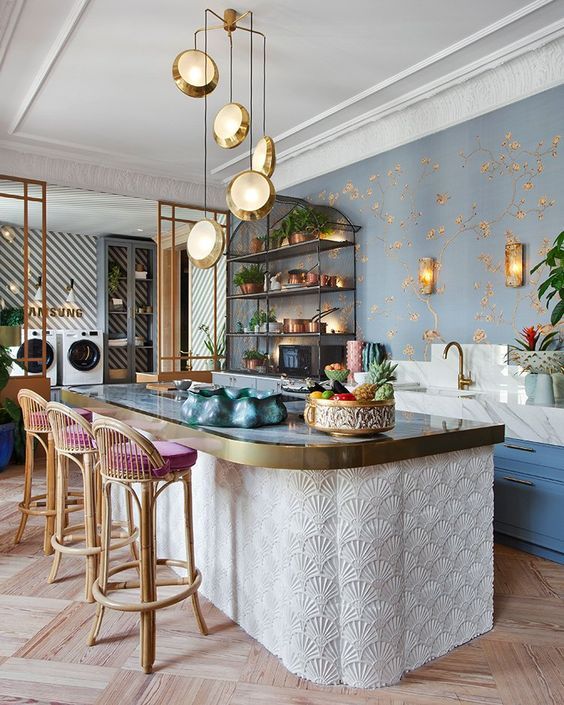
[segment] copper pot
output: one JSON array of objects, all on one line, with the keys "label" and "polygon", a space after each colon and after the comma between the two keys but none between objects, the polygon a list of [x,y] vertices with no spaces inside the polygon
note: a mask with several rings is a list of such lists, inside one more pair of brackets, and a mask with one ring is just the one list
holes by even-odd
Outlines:
[{"label": "copper pot", "polygon": [[288,236],[288,241],[290,245],[299,244],[316,238],[314,234],[306,232],[294,232]]},{"label": "copper pot", "polygon": [[297,319],[289,318],[284,318],[283,331],[285,333],[294,333],[294,334],[307,332],[306,327],[309,322],[307,319],[295,318]]},{"label": "copper pot", "polygon": [[263,249],[263,242],[257,237],[255,237],[251,239],[250,246],[250,252],[254,254],[261,252]]},{"label": "copper pot", "polygon": [[248,359],[244,360],[245,366],[248,369],[256,369],[256,368],[264,365],[265,361],[261,359],[257,359],[253,358],[252,359]]},{"label": "copper pot", "polygon": [[298,269],[294,270],[288,270],[288,284],[301,284],[305,285],[307,280],[307,274],[305,270]]},{"label": "copper pot", "polygon": [[311,271],[307,273],[306,278],[306,286],[318,286],[319,284],[319,274],[316,272]]},{"label": "copper pot", "polygon": [[260,283],[246,283],[240,285],[240,289],[243,294],[254,294],[263,292],[264,288],[264,285]]},{"label": "copper pot", "polygon": [[306,326],[306,332],[311,333],[315,333],[326,334],[327,330],[327,323],[316,320],[311,321],[307,321]]}]

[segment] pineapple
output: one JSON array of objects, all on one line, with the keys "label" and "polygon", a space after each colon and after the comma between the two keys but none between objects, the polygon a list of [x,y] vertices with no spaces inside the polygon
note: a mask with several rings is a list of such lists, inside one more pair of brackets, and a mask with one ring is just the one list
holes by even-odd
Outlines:
[{"label": "pineapple", "polygon": [[354,389],[353,393],[357,401],[364,402],[373,400],[377,389],[377,384],[363,383]]},{"label": "pineapple", "polygon": [[394,398],[394,391],[393,386],[389,383],[385,383],[378,388],[375,394],[374,399],[376,401],[386,401],[390,400]]},{"label": "pineapple", "polygon": [[369,371],[370,377],[370,382],[378,387],[379,387],[396,379],[395,371],[398,364],[392,365],[388,360],[384,360],[380,363],[374,362],[370,365]]}]

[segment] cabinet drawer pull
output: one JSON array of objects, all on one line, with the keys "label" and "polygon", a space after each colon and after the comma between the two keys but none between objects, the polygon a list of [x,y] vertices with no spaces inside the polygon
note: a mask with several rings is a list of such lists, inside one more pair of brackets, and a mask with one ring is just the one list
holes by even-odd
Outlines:
[{"label": "cabinet drawer pull", "polygon": [[536,449],[524,446],[522,446],[514,444],[507,444],[509,443],[503,445],[507,448],[521,451],[535,453]]},{"label": "cabinet drawer pull", "polygon": [[520,479],[509,476],[504,476],[503,479],[512,482],[528,486],[534,486],[534,482]]}]

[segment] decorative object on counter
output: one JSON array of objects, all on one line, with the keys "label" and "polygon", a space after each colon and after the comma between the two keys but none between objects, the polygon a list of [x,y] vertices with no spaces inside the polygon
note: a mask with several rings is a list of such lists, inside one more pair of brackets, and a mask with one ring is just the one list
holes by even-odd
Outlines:
[{"label": "decorative object on counter", "polygon": [[198,329],[204,336],[204,346],[212,358],[213,359],[207,361],[209,369],[219,370],[221,366],[221,360],[223,360],[225,356],[226,343],[225,338],[225,324],[220,330],[215,343],[211,335],[210,328],[207,324],[201,324]]},{"label": "decorative object on counter", "polygon": [[351,372],[351,381],[354,373],[362,371],[362,353],[364,345],[364,341],[353,340],[347,341],[346,354],[346,361],[347,367]]},{"label": "decorative object on counter", "polygon": [[555,343],[559,333],[550,326],[537,326],[525,327],[521,333],[521,338],[515,338],[517,345],[508,345],[507,361],[519,365],[525,372],[540,373],[551,373],[560,371],[564,366],[564,350],[548,350],[548,346]]},{"label": "decorative object on counter", "polygon": [[124,274],[121,268],[118,264],[114,262],[110,266],[108,270],[107,281],[107,287],[108,293],[112,296],[117,292],[119,285],[119,281],[124,275]]},{"label": "decorative object on counter", "polygon": [[244,266],[233,276],[233,282],[235,286],[239,286],[242,293],[245,294],[254,294],[264,291],[264,282],[265,270],[260,264],[251,264],[248,266]]},{"label": "decorative object on counter", "polygon": [[328,379],[337,381],[342,383],[346,381],[350,373],[346,366],[341,363],[332,363],[324,367],[324,372]]},{"label": "decorative object on counter", "polygon": [[555,398],[553,384],[553,378],[552,374],[540,372],[542,373],[532,373],[525,376],[525,389],[527,396],[528,402],[539,405],[548,406],[555,404]]},{"label": "decorative object on counter", "polygon": [[373,401],[363,402],[346,400],[317,398],[312,399],[310,394],[306,405],[304,416],[306,423],[316,430],[338,436],[357,436],[374,435],[388,431],[395,427],[395,401]]},{"label": "decorative object on counter", "polygon": [[353,390],[353,394],[358,401],[388,401],[394,399],[394,390],[391,383],[396,380],[396,374],[397,364],[393,364],[387,360],[383,360],[382,362],[372,361],[368,374],[368,381],[360,385]]},{"label": "decorative object on counter", "polygon": [[435,261],[432,257],[419,258],[418,280],[419,278],[419,290],[421,294],[428,295],[433,294]]},{"label": "decorative object on counter", "polygon": [[[364,372],[368,373],[373,362],[381,363],[387,356],[385,345],[381,343],[364,342],[362,352],[362,368]],[[356,375],[354,380],[358,381]]]},{"label": "decorative object on counter", "polygon": [[243,357],[244,365],[247,369],[255,369],[261,366],[267,361],[268,355],[259,351],[255,349],[248,349],[243,353]]},{"label": "decorative object on counter", "polygon": [[249,388],[220,387],[215,389],[208,388],[188,392],[188,400],[183,404],[182,413],[185,421],[190,424],[205,426],[254,428],[282,423],[287,417],[287,410],[281,399],[281,395]]},{"label": "decorative object on counter", "polygon": [[[239,15],[234,9],[226,9],[222,17],[209,8],[204,11],[205,25],[194,33],[194,48],[179,53],[174,61],[172,71],[173,78],[180,91],[192,97],[204,97],[204,214],[207,210],[206,200],[207,188],[207,96],[216,86],[219,80],[219,72],[216,64],[207,53],[208,31],[223,29],[227,32],[229,40],[229,103],[221,108],[214,121],[214,139],[221,147],[230,149],[242,143],[249,131],[253,126],[253,66],[254,62],[253,41],[256,34],[263,40],[262,121],[263,137],[254,156],[252,140],[249,140],[249,159],[253,168],[241,172],[232,179],[227,189],[226,199],[231,212],[243,221],[259,220],[269,213],[273,206],[275,197],[274,187],[270,179],[275,165],[273,140],[266,135],[266,35],[253,29],[253,12],[249,10]],[[237,28],[250,34],[249,74],[250,82],[250,110],[233,100],[233,34]],[[197,50],[197,39],[200,32],[204,32],[204,51]],[[220,25],[208,26],[208,14],[220,20]],[[246,17],[251,21],[249,27],[242,25]]]},{"label": "decorative object on counter", "polygon": [[519,287],[523,285],[523,247],[522,243],[516,242],[508,242],[505,246],[505,287]]},{"label": "decorative object on counter", "polygon": [[551,315],[551,324],[554,326],[558,325],[564,316],[564,230],[556,238],[551,249],[547,252],[546,257],[531,270],[531,275],[544,265],[548,266],[550,270],[548,278],[538,286],[538,295],[540,300],[546,293],[546,302],[547,306],[556,295],[559,298]]},{"label": "decorative object on counter", "polygon": [[181,379],[177,380],[174,380],[173,383],[175,389],[179,391],[186,391],[190,388],[192,384],[192,380],[186,379]]}]

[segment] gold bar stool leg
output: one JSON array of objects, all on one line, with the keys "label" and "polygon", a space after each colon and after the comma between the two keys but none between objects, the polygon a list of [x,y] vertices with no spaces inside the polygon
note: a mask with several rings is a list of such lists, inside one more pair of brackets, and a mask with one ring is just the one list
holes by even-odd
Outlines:
[{"label": "gold bar stool leg", "polygon": [[[192,495],[191,472],[182,478],[183,491],[184,497],[185,531],[186,555],[188,577],[192,583],[196,578],[194,550],[193,522],[192,515]],[[198,593],[196,590],[191,596],[193,612],[200,632],[204,635],[208,635],[208,629],[204,618],[202,614]]]},{"label": "gold bar stool leg", "polygon": [[[30,433],[26,433],[25,465],[24,476],[24,493],[21,506],[26,509],[30,509],[32,492],[32,482],[34,467],[34,438]],[[19,525],[14,540],[14,544],[19,544],[23,535],[29,515],[26,511],[22,511]]]},{"label": "gold bar stool leg", "polygon": [[54,533],[55,519],[55,492],[56,480],[55,457],[55,448],[52,434],[49,432],[47,442],[46,475],[46,518],[44,534],[44,553],[48,555],[52,554],[54,550],[51,543],[51,539]]}]

